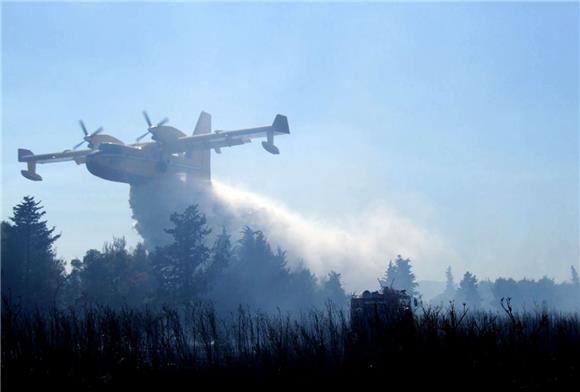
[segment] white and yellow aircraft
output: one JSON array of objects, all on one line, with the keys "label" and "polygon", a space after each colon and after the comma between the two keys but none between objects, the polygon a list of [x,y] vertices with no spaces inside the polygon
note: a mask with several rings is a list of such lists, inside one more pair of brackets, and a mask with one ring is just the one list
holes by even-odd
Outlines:
[{"label": "white and yellow aircraft", "polygon": [[[94,175],[107,180],[132,184],[146,181],[154,177],[170,174],[184,173],[188,180],[211,180],[210,158],[212,149],[221,154],[221,148],[249,143],[253,138],[266,137],[262,144],[263,148],[272,154],[279,154],[279,150],[274,144],[274,135],[290,134],[286,116],[278,114],[271,125],[254,128],[226,131],[211,131],[211,115],[202,110],[192,136],[188,136],[176,128],[165,125],[169,120],[165,119],[154,125],[145,111],[143,113],[148,126],[147,132],[138,138],[136,144],[126,145],[121,141],[109,135],[102,134],[102,127],[89,134],[83,122],[79,122],[84,134],[83,141],[71,149],[62,152],[36,155],[25,149],[18,149],[18,161],[27,163],[27,170],[21,170],[22,175],[31,181],[41,181],[42,177],[36,171],[37,164],[41,164],[66,161],[73,161],[79,164],[85,164],[88,170]],[[152,142],[138,143],[150,133]],[[76,151],[83,143],[87,143],[89,149]]]}]

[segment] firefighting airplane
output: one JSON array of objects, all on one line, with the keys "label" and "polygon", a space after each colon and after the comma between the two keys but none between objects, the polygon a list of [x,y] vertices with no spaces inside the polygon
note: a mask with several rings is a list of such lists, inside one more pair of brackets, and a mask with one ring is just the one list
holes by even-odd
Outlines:
[{"label": "firefighting airplane", "polygon": [[[212,149],[217,153],[221,153],[222,148],[250,143],[252,138],[267,137],[262,143],[263,149],[272,154],[279,154],[279,150],[274,144],[274,135],[290,134],[287,116],[277,114],[272,125],[253,128],[227,131],[211,130],[211,115],[202,110],[192,136],[188,136],[176,128],[164,124],[168,122],[167,118],[154,125],[145,111],[142,111],[148,126],[146,133],[140,136],[135,144],[126,145],[114,136],[102,134],[102,127],[89,134],[83,122],[79,121],[85,136],[82,141],[71,149],[61,152],[35,155],[30,150],[18,149],[18,161],[27,163],[27,170],[22,170],[21,174],[26,178],[33,181],[41,181],[42,177],[36,171],[36,165],[41,164],[66,161],[73,161],[79,164],[85,164],[89,172],[96,176],[107,180],[131,184],[144,182],[157,176],[182,173],[186,175],[187,180],[211,180],[210,158]],[[140,140],[151,134],[152,142],[140,143]],[[87,150],[75,150],[87,142]]]}]

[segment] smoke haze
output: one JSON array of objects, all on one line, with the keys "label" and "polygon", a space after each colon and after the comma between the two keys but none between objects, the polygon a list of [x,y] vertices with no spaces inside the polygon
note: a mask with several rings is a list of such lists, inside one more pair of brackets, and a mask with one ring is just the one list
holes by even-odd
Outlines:
[{"label": "smoke haze", "polygon": [[241,190],[215,181],[210,185],[187,182],[179,177],[167,177],[145,184],[131,186],[130,201],[136,229],[149,248],[165,244],[171,239],[162,229],[169,227],[169,215],[176,211],[182,212],[188,205],[197,204],[206,216],[209,225],[216,234],[225,226],[235,241],[244,225],[256,230],[262,230],[273,246],[278,246],[288,251],[289,268],[307,267],[320,279],[333,270],[342,274],[346,290],[357,291],[378,286],[376,279],[384,273],[388,260],[399,254],[412,258],[417,271],[440,269],[439,261],[448,253],[441,239],[384,206],[373,206],[354,215],[344,216],[333,222],[293,212],[281,204],[249,191]]}]

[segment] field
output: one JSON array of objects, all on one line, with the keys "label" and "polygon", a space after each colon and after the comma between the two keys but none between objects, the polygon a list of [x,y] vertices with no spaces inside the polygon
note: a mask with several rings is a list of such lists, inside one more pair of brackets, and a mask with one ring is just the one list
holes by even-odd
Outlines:
[{"label": "field", "polygon": [[202,386],[250,386],[255,388],[275,386],[317,386],[332,387],[381,385],[387,388],[403,384],[409,387],[441,387],[449,389],[567,390],[580,383],[580,320],[578,315],[549,313],[515,313],[506,306],[504,313],[476,312],[457,307],[423,309],[388,316],[377,314],[351,327],[349,315],[330,306],[296,315],[252,312],[245,308],[221,318],[210,306],[199,304],[175,308],[141,309],[94,307],[78,309],[25,312],[6,302],[2,310],[2,384],[7,392],[27,388],[57,388],[61,390],[87,390],[183,388],[192,389]]}]

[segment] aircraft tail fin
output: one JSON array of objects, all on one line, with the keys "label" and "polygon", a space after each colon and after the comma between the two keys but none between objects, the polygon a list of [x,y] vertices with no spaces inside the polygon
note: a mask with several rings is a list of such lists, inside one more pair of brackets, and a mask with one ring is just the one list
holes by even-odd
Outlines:
[{"label": "aircraft tail fin", "polygon": [[288,134],[290,133],[289,128],[287,117],[283,115],[279,114],[275,117],[273,124],[271,125],[275,132],[279,133]]},{"label": "aircraft tail fin", "polygon": [[[207,149],[195,150],[187,152],[186,156],[197,169],[195,172],[188,173],[188,179],[191,178],[210,180],[211,178],[210,168],[211,162],[211,150]],[[202,135],[211,133],[211,116],[209,113],[202,111],[199,117],[194,130],[193,135]]]},{"label": "aircraft tail fin", "polygon": [[202,111],[199,117],[194,130],[193,135],[196,135],[207,134],[211,132],[211,116],[209,113]]},{"label": "aircraft tail fin", "polygon": [[19,148],[18,151],[18,161],[20,162],[24,162],[27,160],[25,159],[34,155],[32,151],[25,149]]}]

